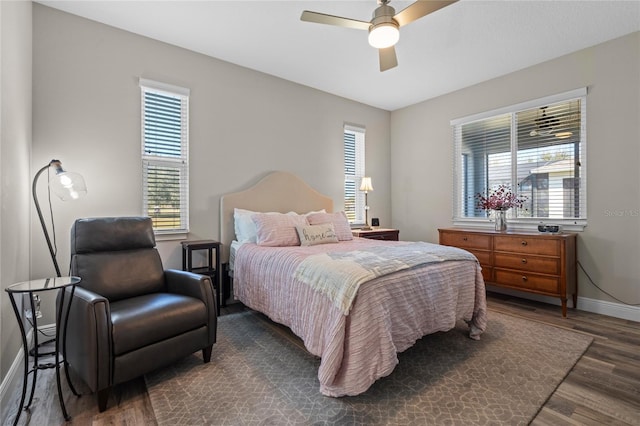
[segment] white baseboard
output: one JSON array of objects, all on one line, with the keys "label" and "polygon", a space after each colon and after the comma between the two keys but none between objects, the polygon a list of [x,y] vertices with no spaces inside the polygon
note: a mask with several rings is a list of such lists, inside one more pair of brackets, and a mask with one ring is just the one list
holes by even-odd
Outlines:
[{"label": "white baseboard", "polygon": [[[640,322],[640,307],[587,298],[578,296],[577,309],[583,311],[595,313],[632,321]],[[534,294],[492,286],[487,283],[487,289],[493,292],[510,295],[518,297],[555,305],[561,306],[561,302],[559,298]],[[573,307],[571,299],[568,299],[568,307]]]},{"label": "white baseboard", "polygon": [[[2,413],[0,413],[0,419],[6,419],[8,415],[13,415],[10,413],[4,413],[5,409],[10,406],[11,401],[9,400],[13,395],[15,389],[19,389],[22,385],[22,380],[24,364],[24,352],[22,348],[22,342],[20,342],[20,348],[6,375],[0,384],[0,407],[2,407]],[[55,324],[49,324],[38,327],[40,331],[49,335],[55,336],[56,329]],[[31,343],[33,335],[33,330],[30,330],[27,335],[27,341]]]},{"label": "white baseboard", "polygon": [[15,389],[19,389],[22,384],[21,382],[23,371],[23,364],[24,354],[22,348],[21,348],[10,367],[0,386],[0,406],[2,409],[0,415],[0,419],[6,419],[10,418],[13,419],[13,417],[8,417],[16,414],[6,412],[12,401],[9,399],[13,397]]},{"label": "white baseboard", "polygon": [[593,299],[578,297],[578,308],[585,311],[590,312],[597,313],[623,319],[640,322],[640,307]]}]

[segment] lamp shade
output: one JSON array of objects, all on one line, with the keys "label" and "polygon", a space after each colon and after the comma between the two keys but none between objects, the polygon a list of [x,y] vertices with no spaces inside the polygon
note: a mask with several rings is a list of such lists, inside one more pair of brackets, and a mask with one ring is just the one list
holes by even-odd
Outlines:
[{"label": "lamp shade", "polygon": [[372,180],[371,182],[371,177],[363,177],[361,183],[360,187],[360,191],[368,192],[373,191]]},{"label": "lamp shade", "polygon": [[55,169],[55,176],[52,177],[49,183],[49,186],[53,193],[57,195],[63,201],[75,200],[81,198],[87,194],[87,190],[85,182],[81,175],[73,172],[63,171],[60,161],[53,161],[49,164]]}]

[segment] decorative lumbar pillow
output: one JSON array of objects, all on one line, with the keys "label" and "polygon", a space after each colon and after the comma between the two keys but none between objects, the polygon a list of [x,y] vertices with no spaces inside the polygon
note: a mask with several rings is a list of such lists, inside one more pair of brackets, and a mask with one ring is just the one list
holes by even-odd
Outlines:
[{"label": "decorative lumbar pillow", "polygon": [[252,215],[252,219],[256,226],[257,236],[257,244],[261,246],[295,246],[300,245],[300,243],[296,229],[297,226],[308,226],[307,217],[294,214],[270,213],[260,213]]},{"label": "decorative lumbar pillow", "polygon": [[311,246],[321,244],[334,243],[338,243],[339,241],[335,233],[334,227],[332,223],[325,223],[327,224],[300,226],[296,227],[297,232],[299,237],[301,246]]},{"label": "decorative lumbar pillow", "polygon": [[335,233],[339,241],[345,241],[352,240],[353,236],[351,230],[348,220],[344,211],[332,213],[317,213],[306,215],[310,225],[316,225],[328,223],[332,223],[334,227]]}]

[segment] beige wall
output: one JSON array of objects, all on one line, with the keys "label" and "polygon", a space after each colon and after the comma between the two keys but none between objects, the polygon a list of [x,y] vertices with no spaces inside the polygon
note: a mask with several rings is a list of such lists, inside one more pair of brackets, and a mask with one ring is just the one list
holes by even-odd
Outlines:
[{"label": "beige wall", "polygon": [[[69,253],[68,233],[73,220],[78,217],[141,214],[140,105],[139,76],[190,88],[190,178],[191,238],[217,238],[219,234],[219,199],[222,194],[242,188],[273,170],[285,170],[298,175],[319,191],[333,197],[336,209],[343,208],[343,124],[347,122],[366,126],[367,173],[373,176],[376,190],[370,197],[372,214],[380,217],[383,224],[391,225],[389,155],[390,113],[303,86],[39,5],[34,3],[34,41],[33,170],[58,157],[66,168],[83,174],[88,187],[88,196],[76,202],[53,201],[58,238],[59,262],[63,271],[68,271]],[[42,236],[34,233],[32,274],[38,276],[52,274],[52,268]],[[180,267],[181,258],[178,242],[160,244],[165,267]]]},{"label": "beige wall", "polygon": [[[30,1],[7,2],[1,1],[0,6],[0,217],[0,279],[2,291],[0,291],[0,378],[4,380],[21,347],[19,329],[7,294],[4,290],[8,285],[29,279],[29,252],[30,240],[29,223],[30,205],[29,201],[30,191],[29,160],[31,140],[31,79],[32,61],[31,56],[32,6]],[[1,411],[3,415],[6,408],[3,403]]]},{"label": "beige wall", "polygon": [[[631,303],[640,303],[640,167],[640,32],[630,35],[446,95],[393,112],[391,116],[392,183],[391,187],[393,224],[406,239],[438,242],[437,228],[452,226],[452,137],[449,120],[587,86],[587,145],[588,225],[578,238],[578,259],[596,283],[617,297]],[[579,295],[586,298],[613,301],[592,286],[583,273],[579,272]],[[612,212],[622,212],[622,216],[613,215]]]}]

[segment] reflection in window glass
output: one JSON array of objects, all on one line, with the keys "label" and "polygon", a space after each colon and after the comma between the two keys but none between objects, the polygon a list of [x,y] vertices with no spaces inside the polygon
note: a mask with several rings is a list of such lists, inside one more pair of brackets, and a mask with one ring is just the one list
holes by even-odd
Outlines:
[{"label": "reflection in window glass", "polygon": [[506,185],[526,200],[522,207],[510,209],[508,214],[513,218],[548,219],[586,219],[586,186],[584,161],[586,138],[584,134],[585,122],[585,97],[579,97],[480,119],[454,124],[455,154],[457,159],[455,164],[456,218],[486,218],[490,213],[479,208],[477,204],[477,194],[486,194],[502,185]]}]

